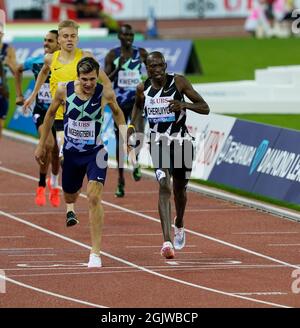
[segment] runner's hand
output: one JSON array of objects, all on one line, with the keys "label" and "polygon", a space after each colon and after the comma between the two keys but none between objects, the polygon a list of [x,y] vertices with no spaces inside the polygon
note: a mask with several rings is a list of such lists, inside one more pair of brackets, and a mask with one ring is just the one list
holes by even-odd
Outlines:
[{"label": "runner's hand", "polygon": [[35,151],[35,158],[39,165],[44,165],[45,149],[46,148],[42,147],[41,146],[39,143]]},{"label": "runner's hand", "polygon": [[21,106],[23,106],[24,102],[24,97],[22,96],[17,96],[16,99],[16,105]]},{"label": "runner's hand", "polygon": [[30,110],[30,106],[31,106],[35,99],[35,97],[33,97],[32,95],[24,101],[23,110],[24,114],[25,113],[29,110]]},{"label": "runner's hand", "polygon": [[169,108],[171,112],[176,112],[180,111],[185,108],[183,103],[181,101],[177,100],[169,100]]}]

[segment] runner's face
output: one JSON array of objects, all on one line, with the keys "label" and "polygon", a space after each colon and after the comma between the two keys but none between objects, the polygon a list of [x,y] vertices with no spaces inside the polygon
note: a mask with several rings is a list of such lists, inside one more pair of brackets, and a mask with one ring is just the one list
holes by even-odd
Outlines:
[{"label": "runner's face", "polygon": [[133,43],[134,38],[134,34],[132,30],[127,28],[125,28],[123,27],[120,32],[119,34],[119,38],[121,42],[121,45],[127,48],[127,47],[131,47]]},{"label": "runner's face", "polygon": [[57,38],[55,34],[51,33],[47,33],[44,39],[44,48],[45,54],[51,54],[55,52],[55,51],[59,49],[58,39]]},{"label": "runner's face", "polygon": [[80,74],[78,78],[80,82],[81,88],[84,94],[88,95],[92,95],[94,93],[97,82],[98,77],[96,72],[95,70],[93,71],[85,74],[83,73]]},{"label": "runner's face", "polygon": [[62,29],[59,31],[59,36],[58,41],[60,45],[61,49],[69,52],[73,51],[76,47],[78,42],[78,33],[77,29],[71,27],[67,27]]},{"label": "runner's face", "polygon": [[158,56],[157,57],[153,56],[147,58],[147,69],[148,75],[149,77],[154,79],[159,80],[163,79],[165,77],[166,67],[167,67],[166,64],[162,58]]}]

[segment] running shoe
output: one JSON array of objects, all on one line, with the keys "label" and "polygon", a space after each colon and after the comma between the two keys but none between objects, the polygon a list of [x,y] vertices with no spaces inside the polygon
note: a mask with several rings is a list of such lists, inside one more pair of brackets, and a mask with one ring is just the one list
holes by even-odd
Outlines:
[{"label": "running shoe", "polygon": [[119,182],[116,190],[115,195],[115,196],[119,198],[124,197],[125,193],[124,186],[125,188],[124,184],[120,183]]},{"label": "running shoe", "polygon": [[59,207],[60,203],[60,193],[59,188],[52,188],[50,178],[48,178],[47,181],[47,185],[50,191],[49,198],[50,201],[52,206],[55,207]]},{"label": "running shoe", "polygon": [[35,203],[39,206],[44,206],[46,204],[45,187],[39,186],[38,188],[37,186],[36,192]]},{"label": "running shoe", "polygon": [[89,257],[88,268],[99,268],[103,265],[102,264],[100,256],[94,253],[91,253]]},{"label": "running shoe", "polygon": [[173,259],[175,255],[174,249],[172,243],[169,241],[165,242],[164,241],[161,251],[161,255],[167,259]]},{"label": "running shoe", "polygon": [[68,227],[76,225],[78,222],[79,224],[79,220],[78,220],[76,215],[73,211],[69,211],[68,213],[67,211],[66,220],[66,226]]},{"label": "running shoe", "polygon": [[184,227],[180,228],[177,228],[174,221],[174,248],[177,250],[181,250],[185,245],[185,234]]},{"label": "running shoe", "polygon": [[135,181],[137,181],[141,180],[142,175],[141,174],[141,166],[139,165],[136,167],[135,167],[132,174]]}]

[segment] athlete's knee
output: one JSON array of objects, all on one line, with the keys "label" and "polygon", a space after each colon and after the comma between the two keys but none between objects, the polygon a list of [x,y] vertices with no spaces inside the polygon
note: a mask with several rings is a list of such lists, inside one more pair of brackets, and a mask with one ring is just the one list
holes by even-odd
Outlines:
[{"label": "athlete's knee", "polygon": [[185,180],[178,180],[174,179],[173,186],[173,192],[175,197],[180,198],[185,198],[186,196],[187,185],[187,181]]},{"label": "athlete's knee", "polygon": [[87,193],[88,202],[90,207],[94,207],[100,204],[101,204],[102,186],[102,184],[97,182],[90,182],[88,186]]}]

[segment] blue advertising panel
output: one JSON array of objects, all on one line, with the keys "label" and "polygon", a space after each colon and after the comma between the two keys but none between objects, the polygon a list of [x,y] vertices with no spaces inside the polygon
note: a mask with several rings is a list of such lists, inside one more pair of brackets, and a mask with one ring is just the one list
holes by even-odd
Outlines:
[{"label": "blue advertising panel", "polygon": [[[37,136],[37,133],[35,125],[33,122],[32,115],[32,111],[30,111],[30,110],[25,113],[23,113],[22,106],[17,106],[15,110],[14,115],[11,119],[7,127],[10,129],[17,131],[34,136]],[[24,94],[25,98],[29,97],[32,92],[34,88],[35,82],[34,80],[31,80]],[[34,105],[33,103],[32,107],[32,109]]]},{"label": "blue advertising panel", "polygon": [[257,170],[260,174],[259,178],[252,192],[258,193],[273,198],[283,200],[289,202],[300,204],[300,146],[299,148],[300,140],[300,132],[286,129],[281,129],[281,133],[273,146],[268,148],[260,164],[258,165]]},{"label": "blue advertising panel", "polygon": [[[184,73],[187,67],[189,58],[192,50],[192,40],[145,40],[143,41],[137,41],[133,44],[136,46],[145,48],[148,52],[155,51],[159,51],[163,53],[166,59],[168,66],[168,71],[178,73]],[[79,43],[79,47],[92,52],[96,56],[103,68],[104,66],[104,59],[109,50],[120,45],[119,40],[112,41],[110,40],[99,40],[98,42],[94,40],[81,40]],[[14,41],[13,44],[16,49],[17,60],[21,63],[25,61],[28,57],[40,55],[44,53],[43,46],[43,42],[42,38],[40,42],[34,41]]]},{"label": "blue advertising panel", "polygon": [[219,154],[208,180],[227,185],[240,189],[248,191],[252,191],[260,174],[257,169],[268,148],[273,146],[280,133],[281,129],[271,126],[244,121],[237,120],[234,125],[222,149]]}]

